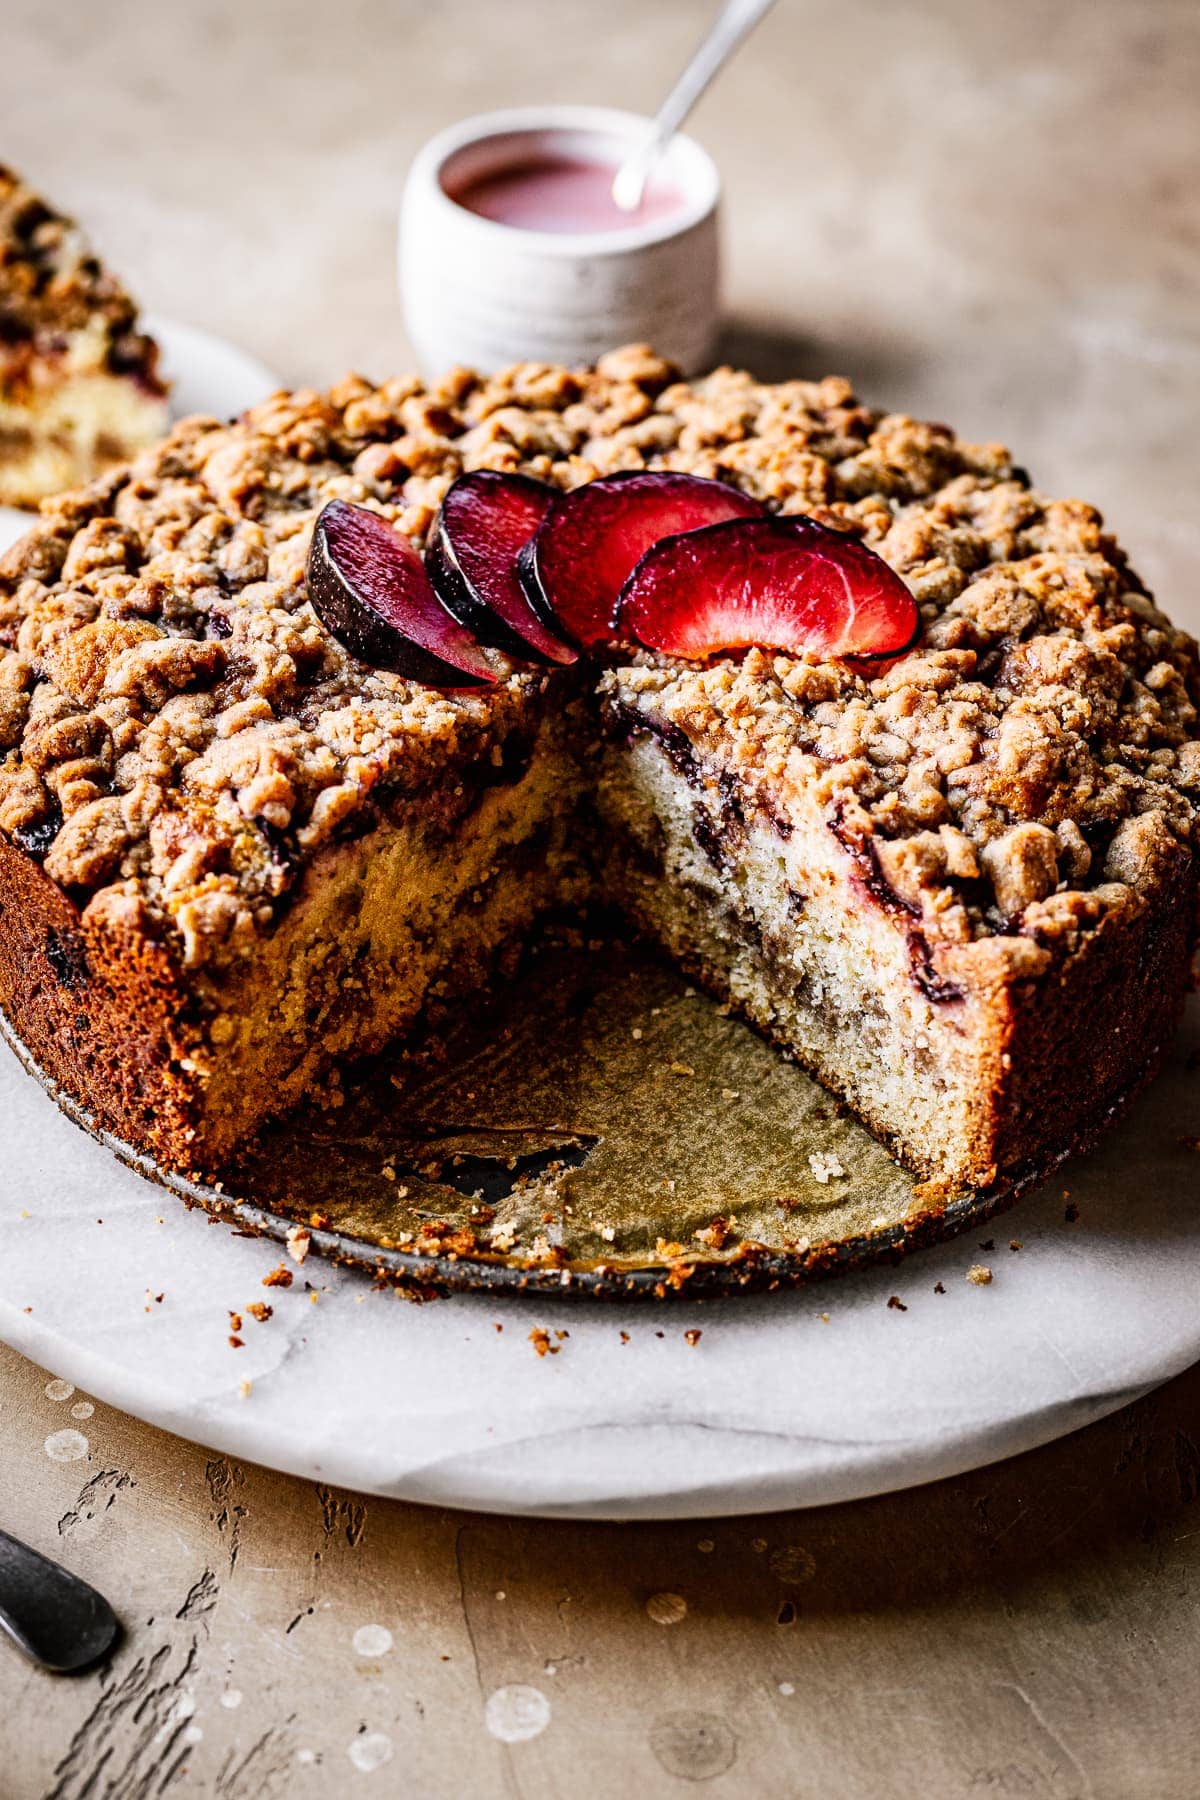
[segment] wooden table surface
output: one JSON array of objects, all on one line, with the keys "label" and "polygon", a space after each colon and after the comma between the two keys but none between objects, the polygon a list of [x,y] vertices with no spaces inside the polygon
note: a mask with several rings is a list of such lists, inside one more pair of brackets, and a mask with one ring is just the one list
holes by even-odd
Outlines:
[{"label": "wooden table surface", "polygon": [[[0,1800],[375,1794],[433,1797],[684,1794],[723,1796],[1037,1796],[1191,1800],[1200,1792],[1200,1369],[1076,1438],[958,1481],[850,1506],[738,1521],[626,1527],[513,1522],[363,1499],[214,1457],[95,1404],[87,1462],[53,1461],[44,1441],[92,1400],[0,1349],[0,1522],[101,1585],[129,1627],[112,1663],[73,1681],[42,1676],[0,1643]],[[1007,0],[785,0],[695,119],[727,175],[731,352],[769,374],[845,371],[872,397],[1011,442],[1043,485],[1100,503],[1171,610],[1200,627],[1197,419],[1200,414],[1200,12],[1191,0]],[[650,107],[709,12],[684,0],[491,0],[194,1],[186,7],[128,0],[93,7],[4,0],[0,153],[82,218],[149,308],[231,335],[293,381],[332,379],[350,364],[382,375],[408,360],[393,290],[394,212],[407,159],[428,132],[469,110],[560,97]]]}]

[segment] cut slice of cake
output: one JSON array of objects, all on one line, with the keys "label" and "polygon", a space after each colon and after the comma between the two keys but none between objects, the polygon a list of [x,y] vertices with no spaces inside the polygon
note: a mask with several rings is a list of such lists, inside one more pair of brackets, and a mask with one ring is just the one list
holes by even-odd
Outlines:
[{"label": "cut slice of cake", "polygon": [[[549,908],[599,897],[615,906],[841,1096],[917,1171],[950,1187],[1012,1179],[1087,1140],[1157,1063],[1182,1004],[1197,927],[1198,649],[1151,603],[1092,509],[1042,497],[998,447],[967,445],[944,428],[865,409],[842,380],[764,385],[728,369],[689,385],[647,350],[633,348],[580,373],[525,364],[486,379],[459,372],[429,389],[413,379],[275,397],[230,427],[199,419],[86,491],[57,501],[0,564],[0,1001],[34,1057],[114,1134],[176,1169],[217,1171],[262,1122],[327,1085],[338,1065],[478,990]],[[650,650],[612,644],[595,660],[529,666],[489,650],[493,683],[443,692],[359,661],[314,610],[305,571],[316,520],[331,501],[367,508],[419,549],[463,470],[511,471],[566,491],[642,468],[718,479],[756,503],[708,532],[778,536],[763,508],[850,536],[921,614],[872,665],[843,630],[781,649],[675,655],[678,604]],[[607,618],[611,599],[588,564],[588,618]]]},{"label": "cut slice of cake", "polygon": [[158,372],[158,349],[152,338],[138,328],[137,308],[120,283],[97,259],[77,225],[52,209],[11,172],[0,165],[0,504],[30,508],[48,495],[82,484],[155,441],[167,428],[167,390]]},{"label": "cut slice of cake", "polygon": [[[793,1054],[921,1176],[979,1187],[1029,1174],[1053,1152],[1086,1143],[1152,1069],[1177,1020],[1195,936],[1195,867],[1158,810],[1124,818],[1106,839],[1093,884],[1079,881],[1090,852],[1075,819],[1059,829],[997,817],[995,836],[970,835],[949,805],[937,759],[949,746],[938,701],[974,661],[933,649],[902,660],[866,692],[843,665],[784,663],[752,651],[742,665],[686,674],[658,669],[613,670],[603,681],[607,742],[598,789],[606,889],[619,894],[629,918],[700,981]],[[962,700],[977,739],[963,778],[978,796],[994,774],[996,705]],[[1056,818],[1052,795],[1037,800],[1044,817]]]}]

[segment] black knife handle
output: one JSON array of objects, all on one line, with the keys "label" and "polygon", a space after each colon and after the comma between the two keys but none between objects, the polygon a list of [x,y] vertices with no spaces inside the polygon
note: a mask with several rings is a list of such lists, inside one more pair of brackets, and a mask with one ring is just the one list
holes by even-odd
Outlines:
[{"label": "black knife handle", "polygon": [[23,1651],[42,1666],[55,1672],[75,1672],[91,1665],[114,1645],[120,1633],[119,1621],[106,1600],[86,1582],[8,1534],[0,1530],[0,1625]]}]

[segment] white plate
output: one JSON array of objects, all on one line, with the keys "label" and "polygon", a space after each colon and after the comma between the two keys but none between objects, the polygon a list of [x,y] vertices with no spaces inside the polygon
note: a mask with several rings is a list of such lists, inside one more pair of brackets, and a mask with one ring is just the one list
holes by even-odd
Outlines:
[{"label": "white plate", "polygon": [[[173,419],[204,412],[220,418],[231,418],[268,395],[282,384],[268,368],[233,344],[196,327],[156,317],[146,317],[143,325],[161,344],[163,373],[172,384],[171,413]],[[0,506],[0,551],[17,540],[29,527],[37,515]]]},{"label": "white plate", "polygon": [[[1195,1127],[1200,1075],[1185,1064],[1200,1039],[1200,1000],[1168,1068],[1099,1151],[991,1225],[889,1269],[757,1299],[631,1305],[471,1297],[415,1305],[309,1256],[290,1288],[261,1286],[279,1247],[239,1237],[133,1174],[67,1120],[6,1049],[0,1049],[0,1337],[97,1398],[220,1451],[340,1485],[426,1502],[532,1514],[636,1518],[729,1514],[839,1501],[955,1474],[1049,1440],[1112,1411],[1200,1358],[1200,1158],[1178,1140]],[[106,1455],[104,1413],[85,1425],[95,1457]],[[49,1454],[88,1453],[82,1438],[55,1436]],[[557,1354],[537,1357],[529,1332],[549,1328]],[[244,1314],[243,1348],[230,1347],[228,1310]],[[261,1325],[245,1312],[254,1299],[269,1300],[275,1315]],[[986,1287],[965,1279],[976,1263],[994,1270]],[[1066,1220],[1065,1186],[1079,1220]]]},{"label": "white plate", "polygon": [[[416,1307],[311,1257],[289,1289],[261,1287],[279,1249],[235,1236],[129,1171],[67,1121],[6,1049],[0,1048],[0,1337],[101,1400],[229,1454],[345,1486],[427,1502],[532,1514],[633,1518],[726,1514],[839,1501],[950,1475],[1052,1439],[1117,1408],[1200,1358],[1200,1159],[1178,1143],[1194,1126],[1200,1079],[1184,1062],[1200,1038],[1200,1003],[1192,1002],[1188,1029],[1168,1069],[1102,1149],[988,1228],[984,1251],[975,1232],[889,1269],[762,1299],[651,1306],[470,1297]],[[193,328],[155,322],[176,387],[175,410],[233,415],[277,386],[270,372],[232,346]],[[528,1336],[535,1325],[567,1334],[539,1358]],[[242,1349],[229,1346],[229,1309],[245,1315]],[[249,1302],[268,1298],[275,1314],[262,1325],[245,1314]],[[86,1425],[96,1455],[104,1455],[103,1413]],[[976,1262],[995,1271],[987,1287],[965,1280]],[[88,1453],[80,1433],[52,1452]],[[1078,1224],[1065,1220],[1064,1185],[1079,1209]]]}]

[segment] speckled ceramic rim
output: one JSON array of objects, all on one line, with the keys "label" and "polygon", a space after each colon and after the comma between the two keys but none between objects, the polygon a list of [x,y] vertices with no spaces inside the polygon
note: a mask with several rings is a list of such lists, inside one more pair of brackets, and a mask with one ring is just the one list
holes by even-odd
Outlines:
[{"label": "speckled ceramic rim", "polygon": [[516,228],[469,211],[452,198],[443,183],[455,161],[470,162],[469,174],[476,175],[507,165],[520,141],[541,150],[594,149],[601,142],[622,151],[635,149],[651,128],[651,120],[635,113],[600,107],[562,105],[501,110],[471,117],[444,130],[425,145],[412,164],[408,183],[424,190],[434,207],[456,225],[470,219],[471,228],[497,240],[518,240],[531,251],[565,260],[623,254],[682,236],[715,211],[722,193],[717,167],[706,151],[687,134],[677,134],[664,152],[663,167],[677,181],[685,201],[678,209],[643,224],[596,232],[562,233]]},{"label": "speckled ceramic rim", "polygon": [[[305,1225],[311,1249],[339,1264],[354,1267],[402,1287],[439,1293],[474,1292],[577,1296],[608,1300],[713,1298],[799,1287],[828,1277],[899,1261],[911,1251],[927,1248],[987,1221],[1041,1184],[1082,1145],[1074,1145],[1001,1186],[959,1196],[940,1211],[930,1210],[882,1230],[818,1244],[805,1253],[747,1252],[727,1261],[688,1259],[690,1271],[682,1281],[670,1265],[567,1267],[530,1266],[518,1259],[424,1255],[379,1247],[342,1232]],[[29,1054],[0,1011],[0,1036],[22,1065],[66,1115],[136,1173],[241,1229],[284,1244],[298,1220],[167,1170],[98,1126],[86,1109],[52,1081]],[[1087,1143],[1125,1108],[1126,1096],[1087,1133]]]}]

